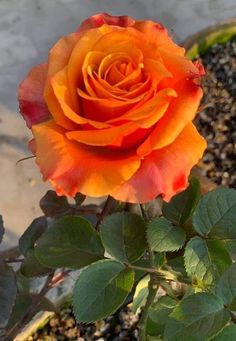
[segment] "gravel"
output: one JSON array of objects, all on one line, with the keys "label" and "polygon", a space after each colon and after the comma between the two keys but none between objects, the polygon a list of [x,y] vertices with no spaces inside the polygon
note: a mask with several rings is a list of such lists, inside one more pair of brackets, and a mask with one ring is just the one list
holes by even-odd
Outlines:
[{"label": "gravel", "polygon": [[207,140],[208,146],[202,161],[202,166],[205,170],[208,177],[219,185],[224,185],[236,188],[236,39],[223,45],[215,45],[204,54],[201,59],[206,71],[206,76],[203,81],[203,86],[205,94],[202,103],[202,107],[207,107],[199,113],[196,122],[198,128],[201,133]]},{"label": "gravel", "polygon": [[27,339],[27,341],[76,341],[91,341],[95,340],[100,341],[123,341],[138,340],[138,330],[137,328],[138,316],[134,315],[129,307],[123,308],[113,315],[109,316],[104,320],[96,322],[95,324],[79,325],[76,324],[70,305],[67,305],[57,314],[52,318],[50,320],[45,327],[38,331],[32,336]]}]

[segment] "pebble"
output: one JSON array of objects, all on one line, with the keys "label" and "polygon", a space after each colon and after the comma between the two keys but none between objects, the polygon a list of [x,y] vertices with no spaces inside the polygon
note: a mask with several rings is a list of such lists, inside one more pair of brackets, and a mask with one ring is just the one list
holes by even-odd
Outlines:
[{"label": "pebble", "polygon": [[77,325],[74,318],[72,310],[69,306],[65,306],[56,316],[51,319],[43,329],[37,331],[33,336],[29,337],[27,341],[103,341],[134,341],[138,340],[138,330],[137,325],[139,317],[133,314],[130,307],[125,307],[121,309],[113,315],[109,316],[104,320],[98,321],[93,324],[86,324]]},{"label": "pebble", "polygon": [[202,84],[204,92],[204,96],[201,105],[205,109],[198,114],[196,120],[196,124],[200,133],[206,138],[208,145],[207,150],[203,156],[202,165],[208,177],[219,185],[222,185],[236,188],[236,149],[235,145],[236,141],[236,40],[228,42],[224,45],[215,45],[211,48],[201,57],[201,61],[205,67],[206,75],[203,80]]}]

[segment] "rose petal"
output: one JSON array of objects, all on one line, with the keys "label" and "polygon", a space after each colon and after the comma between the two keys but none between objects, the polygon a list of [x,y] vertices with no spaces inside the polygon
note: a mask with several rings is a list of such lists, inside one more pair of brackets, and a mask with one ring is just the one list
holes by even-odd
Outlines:
[{"label": "rose petal", "polygon": [[194,125],[190,122],[184,129],[174,142],[163,149],[153,152],[144,158],[139,169],[132,178],[111,194],[115,199],[127,202],[138,203],[144,203],[152,200],[156,197],[161,194],[165,201],[169,201],[172,196],[186,188],[188,181],[188,176],[192,167],[199,161],[206,147],[206,143],[204,139],[197,131]]},{"label": "rose petal", "polygon": [[[154,59],[161,60],[160,54],[157,48],[147,40],[145,35],[141,32],[137,30],[132,27],[128,27],[124,29],[119,27],[109,26],[104,25],[99,29],[104,31],[107,30],[107,33],[102,35],[92,47],[93,50],[100,51],[109,51],[109,53],[120,52],[124,52],[128,54],[132,52],[133,49],[139,49],[142,53],[145,58],[150,58]],[[96,30],[92,30],[87,32],[90,33]]]},{"label": "rose petal", "polygon": [[187,80],[195,79],[193,78],[197,77],[201,77],[200,72],[196,65],[190,60],[185,57],[186,56],[181,56],[175,55],[167,51],[160,48],[160,53],[162,57],[162,62],[163,64],[166,68],[172,75],[172,79],[165,79],[162,83],[162,87],[166,87],[166,85],[173,87],[177,86]]},{"label": "rose petal", "polygon": [[82,67],[87,53],[93,50],[97,50],[92,48],[98,40],[107,32],[112,32],[113,28],[105,25],[105,27],[99,28],[92,30],[86,31],[86,34],[81,34],[79,39],[71,54],[68,64],[68,81],[69,87],[71,94],[73,103],[78,106],[78,99],[77,88],[83,84],[83,78]]},{"label": "rose petal", "polygon": [[106,123],[116,124],[125,120],[130,121],[135,121],[139,126],[146,127],[150,127],[150,122],[154,122],[151,125],[158,122],[159,119],[164,115],[169,104],[171,98],[177,96],[176,92],[172,89],[167,88],[160,91],[155,95],[152,96],[150,100],[148,100],[140,106],[132,108],[132,109],[123,115],[115,119],[111,119]]},{"label": "rose petal", "polygon": [[66,66],[68,62],[71,55],[72,51],[80,36],[78,33],[73,33],[69,35],[60,39],[53,47],[49,52],[47,80],[44,92],[44,97],[50,111],[53,117],[58,124],[65,128],[70,129],[75,129],[76,127],[75,123],[73,122],[65,116],[55,96],[51,85],[51,81],[52,77]]},{"label": "rose petal", "polygon": [[178,92],[178,96],[172,100],[170,104],[166,113],[160,120],[153,131],[145,142],[140,146],[137,153],[141,156],[147,155],[156,149],[160,149],[166,146],[174,141],[188,123],[192,121],[196,114],[202,95],[202,89],[191,81],[186,81],[183,85],[182,83],[183,88]]},{"label": "rose petal", "polygon": [[69,89],[67,74],[67,68],[64,69],[57,73],[51,80],[52,87],[54,94],[55,99],[57,102],[56,106],[51,107],[55,116],[58,109],[58,104],[66,119],[67,117],[72,122],[74,122],[73,128],[69,130],[77,130],[78,128],[77,124],[81,125],[88,124],[96,128],[106,128],[111,126],[109,124],[93,120],[88,119],[81,116],[79,111],[75,112],[74,105],[72,102],[71,93]]},{"label": "rose petal", "polygon": [[185,52],[185,49],[175,44],[171,38],[169,37],[167,29],[161,24],[160,23],[156,23],[152,21],[136,21],[134,25],[132,26],[144,34],[147,40],[148,41],[153,44],[159,48],[162,48],[174,54],[181,55],[183,56]]},{"label": "rose petal", "polygon": [[95,121],[95,119],[99,119],[100,122],[105,122],[109,120],[120,116],[125,113],[133,107],[135,103],[139,102],[144,96],[144,94],[137,97],[133,99],[128,99],[124,101],[118,99],[112,98],[109,99],[105,98],[92,97],[82,90],[78,88],[77,90],[79,95],[81,98],[82,105],[82,109],[84,114],[87,119]]},{"label": "rose petal", "polygon": [[33,125],[44,121],[50,119],[50,114],[47,107],[43,97],[43,92],[46,80],[47,70],[47,64],[40,64],[33,68],[25,79],[20,83],[18,90],[18,99],[19,103],[20,111],[22,115],[26,121],[27,125],[30,129],[32,125]]},{"label": "rose petal", "polygon": [[58,126],[53,121],[49,121],[32,127],[36,145],[36,161],[40,168],[43,175],[44,180],[50,180],[59,195],[66,195],[73,196],[78,192],[91,196],[96,197],[110,194],[116,188],[126,181],[130,179],[140,166],[140,160],[135,156],[129,153],[117,153],[115,154],[111,151],[104,151],[97,148],[86,148],[85,145],[70,141],[64,136],[64,130]]},{"label": "rose petal", "polygon": [[83,21],[78,30],[79,31],[87,30],[93,28],[99,27],[105,24],[110,25],[125,27],[131,26],[135,23],[134,19],[128,16],[112,16],[106,13],[100,13],[90,17],[84,21]]},{"label": "rose petal", "polygon": [[73,131],[66,133],[66,136],[70,139],[89,145],[98,146],[105,146],[111,144],[113,144],[113,141],[118,139],[120,141],[116,143],[116,144],[120,145],[124,136],[126,136],[136,131],[139,128],[133,123],[129,122],[119,126],[106,129],[94,130],[87,130]]}]

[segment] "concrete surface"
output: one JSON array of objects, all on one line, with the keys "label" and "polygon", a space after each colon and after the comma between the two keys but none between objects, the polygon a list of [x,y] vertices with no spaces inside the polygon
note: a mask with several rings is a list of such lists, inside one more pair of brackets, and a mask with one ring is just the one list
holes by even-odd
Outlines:
[{"label": "concrete surface", "polygon": [[0,212],[4,218],[7,231],[4,245],[0,247],[6,247],[15,245],[18,237],[24,230],[35,216],[39,215],[38,202],[48,186],[42,183],[39,173],[32,159],[16,165],[17,160],[29,155],[26,142],[30,137],[30,133],[26,128],[23,121],[17,113],[16,90],[18,84],[32,66],[47,59],[47,50],[59,37],[75,30],[83,19],[94,13],[105,11],[114,15],[125,14],[138,18],[150,18],[163,23],[169,28],[176,40],[180,42],[189,35],[205,27],[236,16],[236,0],[0,0]]}]

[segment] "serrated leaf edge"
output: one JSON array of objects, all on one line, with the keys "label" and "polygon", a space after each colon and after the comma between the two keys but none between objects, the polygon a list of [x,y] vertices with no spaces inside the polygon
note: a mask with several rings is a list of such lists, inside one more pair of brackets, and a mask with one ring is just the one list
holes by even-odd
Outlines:
[{"label": "serrated leaf edge", "polygon": [[[134,283],[135,273],[133,270],[126,267],[120,262],[112,259],[104,259],[106,260],[102,260],[95,262],[97,263],[90,264],[93,265],[99,263],[112,262],[110,261],[114,262],[119,263],[124,266],[124,268],[121,272],[127,269],[131,270],[131,271],[133,275],[133,285]],[[82,323],[87,324],[95,322],[96,321],[90,320],[87,321],[83,320],[77,320],[76,314],[74,308],[74,301],[72,298],[72,311],[78,323]],[[126,297],[124,297],[124,299],[120,304],[120,305],[115,308],[108,314],[110,315],[105,315],[100,317],[99,320],[101,320],[114,313],[120,308],[125,301],[129,293],[128,293]],[[83,269],[81,272],[83,271],[91,265],[89,265],[84,268]],[[113,277],[112,281],[114,279]],[[109,282],[110,284],[110,281]]]}]

